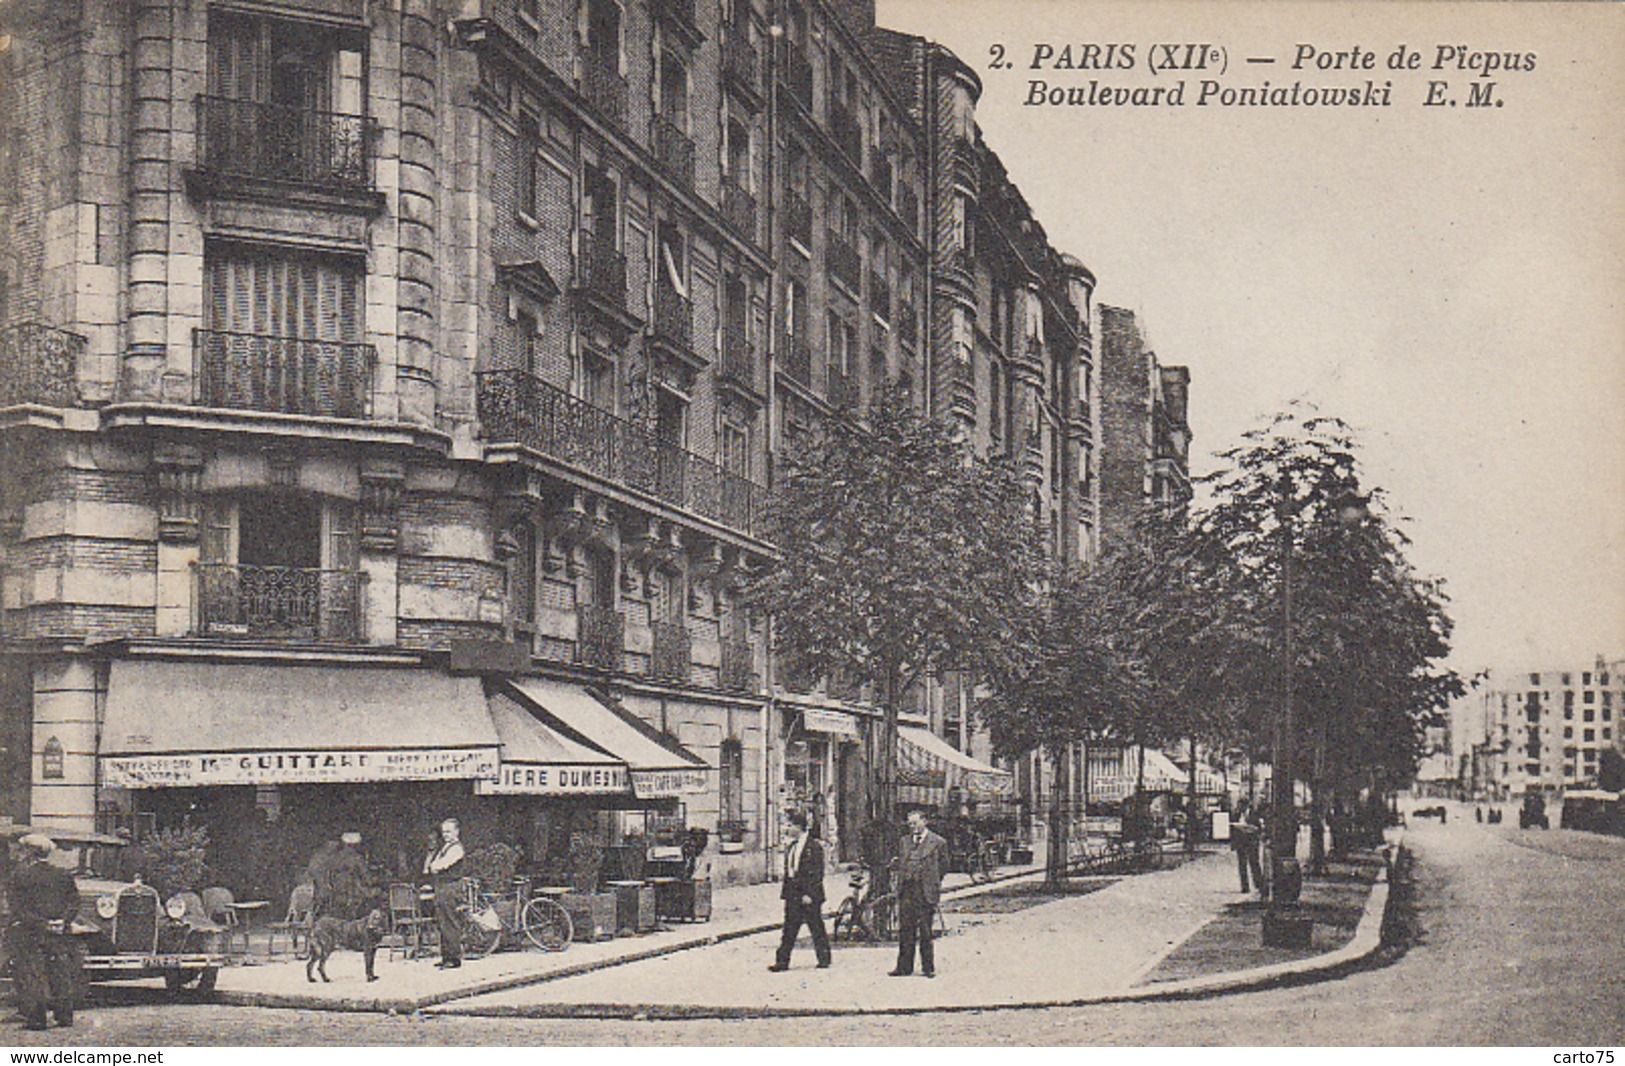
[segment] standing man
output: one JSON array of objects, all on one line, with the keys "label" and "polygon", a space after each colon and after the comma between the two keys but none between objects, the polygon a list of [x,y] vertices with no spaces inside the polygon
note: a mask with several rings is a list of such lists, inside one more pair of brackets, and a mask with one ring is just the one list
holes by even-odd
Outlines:
[{"label": "standing man", "polygon": [[48,1009],[60,1027],[72,1027],[82,976],[77,947],[69,934],[69,926],[80,907],[77,886],[71,873],[47,861],[56,846],[47,836],[29,833],[18,842],[23,854],[23,863],[14,871],[8,888],[12,922],[7,931],[18,1005],[26,1030],[46,1030]]},{"label": "standing man", "polygon": [[1241,893],[1252,892],[1252,884],[1256,884],[1262,893],[1264,882],[1259,853],[1259,830],[1253,811],[1244,799],[1236,810],[1236,815],[1230,829],[1232,847],[1236,857]]},{"label": "standing man", "polygon": [[825,858],[820,841],[808,833],[808,818],[804,812],[791,811],[788,816],[787,833],[789,842],[781,891],[784,907],[784,925],[775,963],[768,968],[773,972],[785,972],[789,967],[791,954],[802,924],[806,923],[811,933],[818,969],[830,968],[831,952],[823,919]]},{"label": "standing man", "polygon": [[907,831],[900,850],[897,892],[899,907],[900,943],[897,963],[889,976],[905,976],[913,974],[915,947],[918,942],[921,972],[927,979],[935,976],[932,936],[934,915],[939,901],[945,846],[944,839],[928,829],[922,812],[915,810],[907,814]]},{"label": "standing man", "polygon": [[463,868],[464,850],[459,838],[460,828],[456,819],[446,819],[440,826],[440,845],[425,858],[423,872],[432,878],[435,897],[435,913],[441,956],[438,968],[445,969],[459,968],[462,963],[462,949],[457,909],[460,902],[461,880]]}]

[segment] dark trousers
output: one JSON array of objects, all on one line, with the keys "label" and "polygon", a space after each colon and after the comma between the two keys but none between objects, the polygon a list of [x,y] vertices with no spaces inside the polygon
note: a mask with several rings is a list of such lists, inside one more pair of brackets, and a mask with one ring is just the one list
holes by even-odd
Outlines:
[{"label": "dark trousers", "polygon": [[1253,882],[1257,884],[1261,892],[1264,885],[1264,877],[1261,865],[1258,844],[1256,840],[1239,843],[1235,848],[1241,891],[1245,893],[1252,890],[1249,880],[1249,872]]},{"label": "dark trousers", "polygon": [[788,967],[794,945],[803,924],[810,930],[817,963],[827,966],[831,960],[831,952],[820,903],[804,903],[798,899],[786,899],[784,903],[785,914],[781,940],[777,951],[776,964],[782,967]]},{"label": "dark trousers", "polygon": [[457,909],[461,899],[460,885],[456,881],[435,884],[435,917],[439,940],[441,959],[444,963],[462,963],[461,925]]},{"label": "dark trousers", "polygon": [[82,964],[78,947],[71,937],[53,932],[43,922],[20,921],[11,925],[8,938],[18,1010],[30,1025],[44,1025],[48,1009],[60,1023],[71,1023],[76,1007],[82,998]]},{"label": "dark trousers", "polygon": [[913,972],[916,943],[922,972],[928,974],[934,973],[933,925],[934,907],[926,897],[922,887],[914,882],[904,882],[899,888],[899,951],[896,970],[906,974]]}]

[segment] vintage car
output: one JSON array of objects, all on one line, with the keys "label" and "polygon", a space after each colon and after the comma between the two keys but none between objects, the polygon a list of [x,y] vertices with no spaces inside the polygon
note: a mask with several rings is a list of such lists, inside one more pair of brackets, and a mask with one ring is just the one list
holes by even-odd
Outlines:
[{"label": "vintage car", "polygon": [[[112,835],[50,828],[40,830],[10,822],[0,826],[0,867],[9,874],[11,843],[29,832],[42,832],[59,846],[50,862],[74,871],[81,904],[70,930],[84,953],[84,971],[89,982],[106,982],[161,977],[172,994],[195,985],[198,995],[212,994],[220,968],[225,964],[225,930],[202,915],[191,914],[181,899],[162,900],[156,890],[128,871],[126,839]],[[4,945],[0,942],[0,968],[4,968]]]}]

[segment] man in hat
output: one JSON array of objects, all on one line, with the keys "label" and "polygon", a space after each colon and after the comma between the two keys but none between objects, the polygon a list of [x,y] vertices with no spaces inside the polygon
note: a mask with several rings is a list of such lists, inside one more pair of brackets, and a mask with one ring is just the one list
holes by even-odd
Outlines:
[{"label": "man in hat", "polygon": [[28,1030],[44,1030],[48,1009],[59,1026],[72,1026],[75,1009],[79,1000],[82,975],[77,948],[67,930],[79,907],[77,886],[71,873],[48,862],[55,844],[43,834],[27,834],[18,842],[23,859],[13,873],[8,888],[12,923],[6,932],[13,966],[18,1007]]},{"label": "man in hat", "polygon": [[423,872],[433,880],[435,894],[435,915],[440,943],[441,958],[438,967],[444,969],[459,968],[462,963],[461,932],[458,911],[465,853],[460,837],[460,827],[457,819],[449,818],[441,823],[439,843],[424,861]]}]

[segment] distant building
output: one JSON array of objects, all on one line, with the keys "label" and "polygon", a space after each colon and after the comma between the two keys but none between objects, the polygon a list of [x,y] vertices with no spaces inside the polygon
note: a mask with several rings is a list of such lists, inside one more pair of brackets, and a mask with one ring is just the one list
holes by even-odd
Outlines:
[{"label": "distant building", "polygon": [[1162,366],[1145,336],[1142,324],[1132,310],[1100,305],[1100,374],[1099,501],[1102,550],[1108,550],[1131,536],[1136,521],[1148,505],[1182,510],[1192,498],[1189,464],[1190,431],[1187,418],[1190,375],[1186,366]]},{"label": "distant building", "polygon": [[1625,660],[1607,660],[1599,655],[1592,663],[1511,671],[1494,671],[1473,698],[1460,724],[1463,749],[1459,754],[1464,787],[1477,792],[1513,793],[1595,785],[1604,749],[1625,750],[1619,715],[1625,712]]}]

